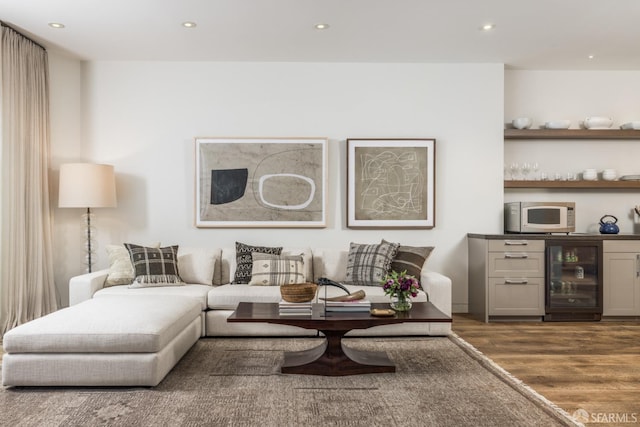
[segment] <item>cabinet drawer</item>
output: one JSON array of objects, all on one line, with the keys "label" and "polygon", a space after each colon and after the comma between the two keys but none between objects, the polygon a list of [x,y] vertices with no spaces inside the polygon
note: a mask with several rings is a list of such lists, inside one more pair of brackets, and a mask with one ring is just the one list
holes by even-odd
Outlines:
[{"label": "cabinet drawer", "polygon": [[619,241],[611,240],[603,240],[603,252],[629,252],[640,253],[640,241],[634,240]]},{"label": "cabinet drawer", "polygon": [[493,253],[489,253],[488,259],[489,263],[488,273],[488,277],[544,277],[544,252],[497,252]]},{"label": "cabinet drawer", "polygon": [[545,314],[544,299],[544,277],[532,278],[511,279],[507,278],[501,279],[490,279],[489,284],[489,315],[528,316],[541,316]]},{"label": "cabinet drawer", "polygon": [[515,251],[538,252],[544,252],[545,248],[545,240],[531,240],[516,238],[512,239],[496,240],[489,240],[489,243],[488,247],[490,252],[505,251]]}]

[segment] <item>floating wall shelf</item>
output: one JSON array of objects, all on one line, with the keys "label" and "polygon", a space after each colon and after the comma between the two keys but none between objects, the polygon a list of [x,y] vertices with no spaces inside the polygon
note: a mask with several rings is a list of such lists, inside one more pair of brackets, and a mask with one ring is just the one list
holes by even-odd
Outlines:
[{"label": "floating wall shelf", "polygon": [[530,188],[565,189],[569,188],[578,189],[640,189],[640,181],[531,181],[517,180],[511,181],[504,181],[504,188]]},{"label": "floating wall shelf", "polygon": [[504,139],[508,140],[521,139],[640,139],[640,130],[603,129],[594,130],[594,129],[528,129],[504,129]]}]

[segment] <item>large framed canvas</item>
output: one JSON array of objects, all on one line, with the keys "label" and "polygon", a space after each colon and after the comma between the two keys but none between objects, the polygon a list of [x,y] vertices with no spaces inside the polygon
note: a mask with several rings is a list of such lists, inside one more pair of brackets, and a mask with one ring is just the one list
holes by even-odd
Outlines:
[{"label": "large framed canvas", "polygon": [[435,139],[347,139],[347,227],[352,228],[434,228],[435,222]]},{"label": "large framed canvas", "polygon": [[196,145],[196,227],[326,227],[327,138],[211,138],[197,137]]}]

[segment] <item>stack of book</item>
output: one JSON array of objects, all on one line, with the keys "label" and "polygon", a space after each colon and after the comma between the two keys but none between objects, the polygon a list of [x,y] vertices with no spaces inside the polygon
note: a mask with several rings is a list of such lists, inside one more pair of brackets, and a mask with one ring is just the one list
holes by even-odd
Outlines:
[{"label": "stack of book", "polygon": [[371,308],[371,302],[367,300],[357,300],[353,301],[325,301],[325,308],[327,312],[369,312]]},{"label": "stack of book", "polygon": [[291,316],[312,316],[312,302],[295,303],[283,301],[279,301],[279,315],[284,316],[290,315]]}]

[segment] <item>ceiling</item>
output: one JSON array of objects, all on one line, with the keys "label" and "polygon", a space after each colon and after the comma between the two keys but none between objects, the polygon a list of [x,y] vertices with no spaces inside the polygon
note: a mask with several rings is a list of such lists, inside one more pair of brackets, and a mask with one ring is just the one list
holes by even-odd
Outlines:
[{"label": "ceiling", "polygon": [[[504,63],[507,68],[566,70],[640,70],[640,0],[254,0],[0,0],[0,20],[22,32],[52,51],[60,51],[82,60],[245,61],[345,62],[391,62]],[[63,23],[65,28],[56,30],[47,25],[52,22]],[[328,23],[328,30],[315,30],[314,24]],[[486,23],[496,24],[490,32],[479,29]],[[198,26],[188,29],[180,24],[192,20]]]}]

